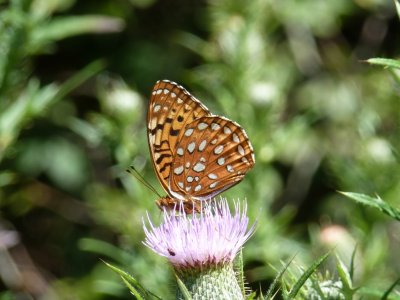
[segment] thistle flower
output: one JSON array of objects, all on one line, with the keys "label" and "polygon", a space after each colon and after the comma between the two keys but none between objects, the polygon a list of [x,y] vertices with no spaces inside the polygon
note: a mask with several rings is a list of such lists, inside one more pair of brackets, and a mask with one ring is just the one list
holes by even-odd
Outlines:
[{"label": "thistle flower", "polygon": [[230,210],[226,198],[219,201],[213,201],[205,206],[204,210],[199,214],[185,214],[183,207],[179,207],[179,216],[174,212],[164,211],[162,225],[155,227],[149,216],[147,216],[149,229],[144,221],[145,240],[144,244],[158,254],[167,258],[172,265],[177,276],[183,281],[193,298],[202,297],[217,299],[240,299],[244,297],[237,281],[233,267],[233,261],[241,248],[254,231],[254,225],[248,230],[249,219],[246,215],[247,211],[246,203],[235,202],[233,215]]}]

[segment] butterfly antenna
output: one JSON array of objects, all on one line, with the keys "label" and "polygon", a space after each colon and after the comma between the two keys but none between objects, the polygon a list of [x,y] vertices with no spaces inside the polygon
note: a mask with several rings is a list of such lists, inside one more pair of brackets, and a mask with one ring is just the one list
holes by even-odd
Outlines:
[{"label": "butterfly antenna", "polygon": [[136,167],[130,166],[126,171],[132,175],[137,179],[145,186],[151,191],[157,195],[158,197],[162,198],[162,197],[152,185],[147,181],[144,178],[140,173],[139,171],[134,168]]}]

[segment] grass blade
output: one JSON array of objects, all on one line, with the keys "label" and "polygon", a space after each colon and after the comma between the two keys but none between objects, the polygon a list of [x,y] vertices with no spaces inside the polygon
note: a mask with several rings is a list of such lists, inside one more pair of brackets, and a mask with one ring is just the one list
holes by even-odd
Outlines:
[{"label": "grass blade", "polygon": [[263,299],[267,300],[268,299],[272,299],[273,294],[276,287],[291,263],[294,259],[295,256],[293,256],[284,266],[279,272],[270,286],[267,292],[267,293]]},{"label": "grass blade", "polygon": [[400,69],[400,61],[392,59],[382,58],[372,58],[365,61],[367,62],[374,65],[381,65],[381,66],[393,68]]},{"label": "grass blade", "polygon": [[398,285],[400,282],[400,278],[398,278],[389,288],[384,294],[381,299],[382,300],[387,300],[391,292],[392,292],[396,285]]},{"label": "grass blade", "polygon": [[297,295],[301,288],[307,280],[316,270],[327,258],[329,256],[330,252],[328,252],[312,264],[302,275],[293,287],[288,296],[288,299],[295,299],[296,295]]},{"label": "grass blade", "polygon": [[357,243],[352,253],[350,264],[349,274],[352,281],[354,278],[354,271],[355,257],[357,249]]}]

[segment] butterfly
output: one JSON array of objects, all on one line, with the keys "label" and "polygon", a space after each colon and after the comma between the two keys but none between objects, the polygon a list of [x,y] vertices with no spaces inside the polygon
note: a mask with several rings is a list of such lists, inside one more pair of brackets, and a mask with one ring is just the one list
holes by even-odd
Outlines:
[{"label": "butterfly", "polygon": [[218,194],[240,182],[255,163],[253,148],[245,132],[239,124],[224,117],[212,114],[207,107],[192,95],[183,87],[174,82],[167,80],[158,80],[155,85],[152,92],[147,117],[147,125],[148,141],[152,162],[157,176],[168,196],[162,197],[155,202],[160,209],[174,210],[182,204],[186,213],[201,211],[203,202],[211,199]]}]

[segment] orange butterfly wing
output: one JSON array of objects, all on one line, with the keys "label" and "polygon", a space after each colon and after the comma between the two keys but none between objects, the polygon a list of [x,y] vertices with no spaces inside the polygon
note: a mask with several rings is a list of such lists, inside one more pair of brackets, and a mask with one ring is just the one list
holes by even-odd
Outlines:
[{"label": "orange butterfly wing", "polygon": [[150,101],[147,118],[148,130],[148,140],[152,162],[158,178],[165,191],[171,196],[169,184],[169,179],[174,158],[177,143],[182,129],[194,120],[204,116],[210,115],[209,111],[204,105],[181,86],[173,82],[167,80],[157,81],[153,89]]},{"label": "orange butterfly wing", "polygon": [[173,159],[170,184],[171,193],[175,196],[181,194],[186,194],[186,198],[194,200],[204,200],[209,199],[241,181],[245,175],[255,164],[253,149],[245,132],[238,124],[225,118],[218,116],[208,116],[199,118],[188,124],[182,132],[181,132]]}]

